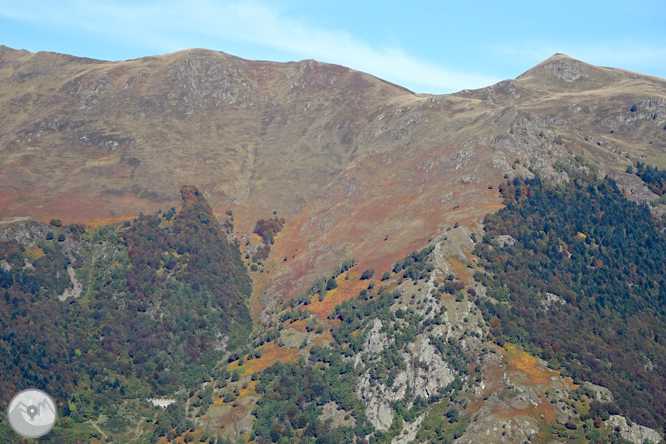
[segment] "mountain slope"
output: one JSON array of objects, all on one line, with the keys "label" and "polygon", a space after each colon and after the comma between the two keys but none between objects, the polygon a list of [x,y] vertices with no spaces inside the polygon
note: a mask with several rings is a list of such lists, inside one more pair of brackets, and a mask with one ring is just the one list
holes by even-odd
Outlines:
[{"label": "mountain slope", "polygon": [[[223,53],[198,49],[122,62],[106,62],[50,53],[32,53],[0,47],[0,110],[0,185],[0,224],[30,219],[90,223],[86,236],[108,236],[106,224],[153,212],[122,228],[131,270],[126,276],[133,309],[156,310],[143,299],[175,276],[206,303],[177,311],[191,321],[175,320],[161,328],[193,335],[187,342],[191,360],[217,342],[196,330],[212,326],[197,310],[217,300],[229,319],[254,317],[236,339],[246,337],[252,325],[256,327],[248,343],[234,342],[228,364],[204,373],[188,373],[188,382],[205,381],[201,389],[182,393],[175,407],[159,415],[150,432],[164,440],[206,429],[236,439],[252,429],[260,439],[352,440],[367,433],[381,441],[431,440],[477,442],[483,437],[506,442],[531,437],[547,443],[556,437],[617,440],[626,433],[652,439],[656,432],[635,427],[604,406],[603,391],[567,379],[512,344],[499,347],[485,336],[490,332],[503,339],[490,317],[486,325],[476,304],[484,301],[485,287],[474,282],[473,272],[484,272],[471,252],[485,216],[505,206],[496,186],[507,180],[538,177],[556,187],[590,171],[614,177],[626,195],[642,203],[659,199],[637,176],[624,171],[637,159],[658,166],[666,165],[666,80],[592,65],[558,54],[518,77],[485,88],[448,95],[419,95],[363,73],[313,61],[278,63],[243,60]],[[186,188],[184,210],[193,224],[163,221],[181,199],[181,185],[195,184],[217,213],[230,216],[224,227],[246,256],[253,284],[250,306],[244,306],[248,289],[238,258],[228,262],[186,239],[198,235],[207,246],[219,246],[221,229],[210,213],[198,211],[201,196]],[[65,258],[37,261],[40,252],[13,245],[5,253],[18,269],[26,258],[38,265],[47,285],[63,292],[69,285]],[[81,284],[84,292],[114,298],[106,279],[100,277]],[[153,372],[153,389],[172,395],[177,383],[162,372]],[[256,221],[272,214],[282,230],[265,236]],[[41,285],[26,270],[17,283],[37,295]],[[230,291],[213,276],[229,272],[238,290]],[[109,427],[125,431],[120,413],[113,414]],[[653,217],[665,213],[658,201],[651,209]],[[657,424],[656,415],[643,415],[644,423]],[[178,231],[168,235],[158,229],[164,225]],[[316,380],[309,393],[302,381]],[[184,348],[170,351],[182,360]],[[289,419],[273,412],[285,408]],[[25,235],[13,240],[24,245]]]},{"label": "mountain slope", "polygon": [[460,223],[478,223],[485,212],[499,207],[501,201],[486,187],[497,184],[503,176],[528,175],[527,167],[541,169],[548,177],[556,174],[551,167],[555,161],[573,163],[575,153],[591,158],[603,172],[625,170],[627,154],[646,157],[652,164],[663,165],[666,83],[662,80],[618,70],[594,67],[558,54],[518,78],[483,89],[442,96],[418,95],[365,74],[337,66],[308,61],[284,64],[248,61],[222,53],[198,49],[122,62],[103,62],[50,53],[31,53],[4,48],[0,53],[0,104],[4,108],[0,140],[2,215],[83,222],[176,205],[181,183],[197,184],[219,212],[232,208],[239,226],[250,227],[258,219],[275,210],[289,221],[285,234],[277,240],[270,278],[262,275],[254,295],[266,294],[255,309],[255,314],[290,287],[301,288],[345,257],[374,261],[368,265],[382,269],[438,232],[440,227]]},{"label": "mountain slope", "polygon": [[33,222],[11,225],[0,229],[0,347],[4,356],[11,356],[1,369],[0,400],[5,403],[19,390],[34,386],[46,390],[56,398],[64,415],[80,422],[116,414],[122,399],[137,399],[175,394],[178,390],[195,388],[223,356],[227,346],[238,347],[246,342],[252,327],[247,304],[251,291],[250,281],[236,243],[229,243],[206,201],[194,187],[182,187],[183,205],[181,210],[143,216],[125,224],[85,230],[82,225],[63,226],[58,220],[46,225]]}]

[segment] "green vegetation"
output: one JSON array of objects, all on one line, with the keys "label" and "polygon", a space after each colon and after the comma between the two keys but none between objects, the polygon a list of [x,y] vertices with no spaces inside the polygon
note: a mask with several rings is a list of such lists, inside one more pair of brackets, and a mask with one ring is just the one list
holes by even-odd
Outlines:
[{"label": "green vegetation", "polygon": [[402,277],[413,279],[414,281],[426,279],[433,270],[435,266],[426,263],[426,259],[435,247],[433,244],[421,250],[413,252],[405,258],[396,262],[393,267],[393,272],[397,273],[402,270],[406,270]]},{"label": "green vegetation", "polygon": [[261,260],[265,260],[268,256],[272,245],[274,244],[275,236],[282,230],[285,223],[286,222],[284,218],[278,218],[276,214],[274,218],[266,220],[262,219],[258,220],[254,229],[253,232],[262,238],[264,245],[256,251],[252,258],[254,262]]},{"label": "green vegetation", "polygon": [[666,193],[666,171],[660,170],[659,168],[639,162],[638,161],[635,168],[627,169],[627,172],[636,174],[644,181],[652,192],[660,196],[664,196]]},{"label": "green vegetation", "polygon": [[363,280],[367,280],[372,278],[374,274],[374,269],[368,269],[363,272],[360,279]]},{"label": "green vegetation", "polygon": [[[0,399],[6,403],[16,391],[29,387],[41,388],[54,396],[62,407],[60,416],[80,423],[106,416],[109,431],[122,431],[128,421],[116,411],[123,400],[173,395],[179,388],[199,385],[222,357],[220,346],[222,335],[229,337],[230,348],[245,343],[252,325],[246,303],[252,289],[237,246],[229,243],[206,201],[194,187],[183,187],[183,207],[176,216],[158,213],[139,217],[129,226],[103,226],[98,229],[86,228],[80,225],[60,227],[53,223],[48,227],[33,223],[24,225],[38,236],[38,248],[27,249],[16,241],[0,242],[0,288],[0,355],[9,357],[0,370]],[[82,293],[63,302],[56,298],[71,286],[67,267],[71,267],[84,288]],[[62,432],[67,442],[76,442],[73,437],[71,428]],[[68,242],[61,242],[48,235],[50,231]],[[168,433],[164,427],[158,426],[156,434]],[[24,266],[27,259],[33,267]]]},{"label": "green vegetation", "polygon": [[335,289],[338,286],[336,281],[334,278],[330,278],[327,282],[326,289],[328,291]]},{"label": "green vegetation", "polygon": [[[413,421],[430,407],[445,406],[451,413],[437,436],[450,440],[461,436],[469,421],[462,416],[462,402],[456,401],[468,373],[469,358],[455,339],[429,333],[435,325],[443,323],[444,307],[428,316],[417,314],[417,307],[395,308],[401,301],[401,292],[378,289],[363,289],[357,298],[343,302],[334,308],[328,318],[337,321],[332,329],[333,341],[325,345],[312,345],[306,359],[285,364],[275,363],[260,375],[256,391],[262,396],[253,412],[256,418],[253,430],[258,442],[310,442],[314,443],[363,442],[363,438],[370,434],[369,443],[389,442],[400,433],[406,423]],[[423,361],[408,362],[408,346],[416,340],[418,335],[429,341],[458,377],[425,400],[421,395],[415,398],[408,384],[405,395],[391,405],[395,414],[393,423],[387,431],[375,431],[365,416],[365,404],[355,395],[360,376],[369,377],[368,383],[372,386],[383,383],[388,390],[393,386],[399,374],[412,365],[427,366]],[[308,292],[295,299],[278,315],[279,325],[257,336],[251,345],[256,347],[279,338],[283,323],[306,319],[306,331],[324,332],[321,326],[301,305],[310,303],[308,293],[315,294],[321,290],[331,289],[333,279],[319,278]],[[368,353],[364,348],[367,332],[374,326],[377,319],[382,321],[381,333],[386,335],[388,345],[378,353]],[[420,277],[422,272],[428,272],[424,264],[432,246],[410,255],[401,262],[408,268],[413,265],[420,271],[414,275]],[[323,405],[332,401],[340,411],[336,414],[344,423],[323,418]],[[334,274],[346,271],[356,261],[346,261]],[[361,363],[355,363],[352,357],[362,355]],[[367,270],[366,276],[371,278],[371,270]],[[248,357],[257,352],[248,351]]]},{"label": "green vegetation", "polygon": [[[491,333],[500,344],[504,340],[519,344],[577,380],[588,380],[610,388],[624,413],[638,423],[659,429],[666,418],[666,305],[666,241],[647,209],[627,200],[612,180],[577,174],[568,185],[550,186],[539,179],[510,181],[499,187],[507,206],[494,215],[486,215],[485,236],[476,249],[488,274],[477,273],[476,278],[486,286],[491,299],[477,300],[491,326]],[[491,247],[491,240],[499,235],[510,235],[518,241],[513,246]],[[556,300],[546,298],[547,292],[557,295]]]},{"label": "green vegetation", "polygon": [[[308,367],[303,360],[296,363],[282,364],[278,362],[262,372],[257,391],[264,393],[253,412],[257,419],[253,426],[253,433],[263,442],[293,442],[296,438],[305,443],[354,443],[357,437],[363,437],[372,432],[373,428],[366,419],[364,405],[354,394],[354,385],[355,373],[353,363],[343,360],[340,350],[313,346],[309,358],[318,364]],[[322,405],[332,401],[355,418],[355,425],[334,427],[328,422],[320,421],[319,416],[323,413]]]},{"label": "green vegetation", "polygon": [[340,266],[336,267],[332,277],[335,278],[342,274],[343,273],[349,270],[357,264],[357,259],[345,259]]}]

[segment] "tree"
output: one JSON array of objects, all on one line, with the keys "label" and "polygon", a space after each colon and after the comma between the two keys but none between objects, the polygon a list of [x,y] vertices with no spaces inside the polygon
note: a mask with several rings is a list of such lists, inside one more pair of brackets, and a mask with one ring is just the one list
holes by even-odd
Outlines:
[{"label": "tree", "polygon": [[338,287],[338,285],[335,279],[334,278],[330,278],[327,282],[326,289],[326,291],[329,291],[334,289]]},{"label": "tree", "polygon": [[374,269],[368,269],[363,272],[360,279],[363,280],[367,280],[372,278],[374,274]]}]

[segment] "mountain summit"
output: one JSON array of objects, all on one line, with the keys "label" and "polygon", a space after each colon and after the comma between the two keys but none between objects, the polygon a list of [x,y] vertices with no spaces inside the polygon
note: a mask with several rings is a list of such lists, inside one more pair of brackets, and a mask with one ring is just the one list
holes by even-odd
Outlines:
[{"label": "mountain summit", "polygon": [[424,242],[445,224],[476,224],[487,211],[500,205],[499,198],[487,188],[507,177],[532,175],[531,169],[556,179],[552,165],[581,154],[593,159],[604,174],[626,169],[627,155],[644,156],[663,166],[666,84],[664,80],[609,68],[600,68],[557,54],[518,77],[486,88],[449,95],[419,95],[366,74],[340,66],[308,61],[285,63],[246,60],[215,51],[197,49],[121,62],[106,62],[52,53],[19,51],[4,47],[0,48],[0,100],[2,133],[0,137],[1,215],[72,221],[106,220],[178,204],[182,184],[196,184],[218,212],[231,208],[242,226],[248,226],[274,210],[291,221],[288,228],[300,241],[275,245],[276,254],[294,256],[294,260],[276,265],[281,271],[263,279],[257,290],[279,295],[285,286],[300,286],[344,257],[378,258],[382,267]]}]

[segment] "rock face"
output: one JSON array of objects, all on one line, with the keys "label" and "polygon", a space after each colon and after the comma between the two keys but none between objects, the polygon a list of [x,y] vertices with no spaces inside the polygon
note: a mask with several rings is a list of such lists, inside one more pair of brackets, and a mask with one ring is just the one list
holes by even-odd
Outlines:
[{"label": "rock face", "polygon": [[[45,240],[49,234],[57,238],[62,234],[64,237],[60,244],[65,255],[71,262],[75,260],[74,255],[80,253],[82,250],[81,242],[77,241],[72,233],[61,227],[55,227],[31,221],[29,222],[21,222],[8,225],[4,227],[0,225],[0,241],[5,241],[12,240],[17,242],[27,248],[36,248],[40,242]],[[103,250],[103,245],[98,247]]]},{"label": "rock face", "polygon": [[390,444],[408,444],[414,442],[414,438],[415,439],[423,421],[427,415],[424,414],[419,417],[410,423],[407,424],[399,435],[393,438]]},{"label": "rock face", "polygon": [[647,427],[641,426],[636,424],[628,425],[627,421],[624,417],[617,415],[612,415],[607,422],[607,423],[613,427],[620,427],[620,434],[622,438],[636,444],[642,444],[647,442],[655,444],[661,442],[662,439],[658,432]]},{"label": "rock face", "polygon": [[[439,395],[439,389],[444,388],[453,381],[459,372],[451,368],[440,351],[430,343],[429,335],[436,338],[449,338],[455,343],[461,337],[456,325],[463,313],[472,317],[466,303],[460,303],[461,307],[452,310],[451,316],[446,312],[447,323],[435,326],[427,333],[417,334],[408,344],[399,350],[400,358],[405,364],[391,380],[374,380],[370,370],[375,362],[381,360],[380,354],[389,347],[395,347],[395,337],[389,338],[385,331],[399,329],[407,325],[405,321],[399,318],[394,322],[375,319],[366,335],[362,354],[358,354],[355,359],[355,367],[365,369],[358,378],[356,393],[367,405],[367,416],[376,429],[384,431],[391,426],[395,413],[391,404],[406,397],[412,401],[419,397],[426,400]],[[416,313],[426,319],[432,319],[442,311],[442,305],[434,283],[438,276],[451,274],[451,267],[442,254],[444,250],[453,255],[462,254],[463,245],[470,247],[469,230],[460,228],[451,236],[460,240],[455,244],[442,238],[435,241],[436,245],[428,260],[433,266],[433,275],[418,289],[421,293]],[[398,287],[402,295],[393,306],[393,310],[404,310],[410,306],[412,300],[408,293],[412,291],[413,285],[409,283]],[[408,432],[400,436],[398,442],[403,442],[418,432],[418,427],[411,422],[407,427]]]},{"label": "rock face", "polygon": [[551,63],[543,65],[543,71],[554,77],[570,83],[575,81],[583,77],[583,73],[580,64],[576,61],[568,59],[558,59],[560,60],[555,60]]},{"label": "rock face", "polygon": [[602,402],[613,402],[614,400],[613,396],[610,390],[602,386],[597,385],[586,381],[584,385],[595,393],[595,397],[597,401]]},{"label": "rock face", "polygon": [[[443,314],[443,322],[417,334],[398,351],[404,365],[390,378],[373,378],[373,372],[387,351],[396,348],[395,339],[387,332],[400,330],[403,324],[400,316],[394,321],[374,319],[367,329],[361,353],[352,358],[358,373],[356,395],[365,402],[367,417],[378,431],[395,430],[396,424],[402,424],[392,439],[392,444],[424,441],[424,421],[430,421],[429,430],[436,426],[442,430],[452,427],[435,404],[409,421],[404,422],[393,407],[403,400],[409,400],[407,408],[419,397],[430,400],[439,399],[443,389],[458,378],[465,382],[461,390],[463,401],[448,400],[447,409],[454,407],[465,419],[465,426],[453,435],[460,444],[541,442],[540,437],[554,433],[565,439],[580,436],[584,429],[574,408],[576,396],[572,392],[577,387],[554,370],[549,369],[546,363],[509,344],[503,348],[487,341],[480,315],[475,304],[462,298],[442,297],[435,284],[439,279],[461,279],[460,268],[451,265],[466,260],[464,252],[473,248],[469,230],[460,227],[436,238],[426,262],[432,265],[432,273],[428,279],[414,284],[411,280],[397,287],[401,294],[390,308],[396,312],[412,309],[427,322],[437,313]],[[611,417],[605,429],[611,433],[616,426],[621,427],[621,437],[632,442],[657,439],[659,435],[653,430],[635,425],[628,426],[623,417]],[[608,388],[585,382],[584,386],[598,402],[613,402],[613,397]],[[470,362],[464,367],[454,367],[448,359],[456,348],[456,343]],[[544,294],[544,306],[566,303],[558,295]],[[463,279],[477,295],[485,295],[485,289],[472,281]],[[476,371],[474,379],[466,377],[463,368],[475,367]],[[446,337],[442,353],[442,343],[436,341]],[[472,269],[474,264],[465,262]]]},{"label": "rock face", "polygon": [[68,266],[67,271],[68,274],[72,283],[72,289],[66,289],[63,293],[59,298],[60,301],[64,301],[71,297],[75,299],[79,297],[83,289],[81,282],[76,278],[74,269],[70,266]]},{"label": "rock face", "polygon": [[512,246],[516,243],[516,239],[509,235],[501,235],[493,239],[493,245],[494,245],[499,248],[502,248],[506,246]]},{"label": "rock face", "polygon": [[665,205],[657,200],[661,197],[649,190],[646,183],[641,180],[637,175],[620,171],[620,172],[615,173],[614,178],[619,188],[631,196],[632,200],[645,205],[655,217],[660,218],[666,213],[666,205]]},{"label": "rock face", "polygon": [[[367,398],[362,398],[367,402],[366,413],[368,419],[377,430],[386,432],[392,423],[394,416],[394,412],[391,406],[384,400],[377,396],[370,396]],[[364,388],[361,385],[361,390]]]},{"label": "rock face", "polygon": [[475,423],[466,432],[466,436],[463,436],[458,442],[462,444],[475,444],[484,442],[505,443],[519,443],[528,441],[539,433],[540,429],[535,419],[530,417],[522,417],[518,416],[511,420],[497,418],[494,414]]}]

